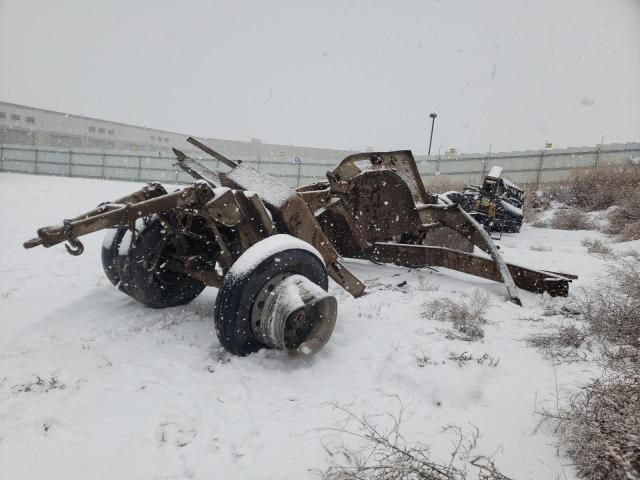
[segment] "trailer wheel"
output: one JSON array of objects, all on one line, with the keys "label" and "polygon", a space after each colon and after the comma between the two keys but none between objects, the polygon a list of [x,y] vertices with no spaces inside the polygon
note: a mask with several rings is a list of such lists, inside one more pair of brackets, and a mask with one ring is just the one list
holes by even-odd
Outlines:
[{"label": "trailer wheel", "polygon": [[205,288],[205,284],[185,274],[168,270],[165,265],[167,257],[175,248],[170,242],[165,242],[166,236],[166,228],[160,218],[156,216],[145,224],[138,222],[135,231],[127,228],[119,245],[118,263],[119,289],[146,306],[153,308],[162,308],[187,304],[199,295]]},{"label": "trailer wheel", "polygon": [[[305,242],[287,235],[275,235],[255,244],[238,259],[224,278],[223,283],[218,292],[215,305],[215,326],[217,337],[224,348],[232,354],[244,356],[264,348],[282,348],[291,357],[313,353],[300,344],[309,339],[314,352],[320,349],[327,341],[333,330],[337,310],[335,298],[327,294],[328,276],[324,263],[319,256],[304,246]],[[303,319],[308,316],[307,321],[316,329],[323,328],[322,332],[312,332],[308,328],[305,338],[293,345],[278,345],[269,338],[266,325],[261,325],[264,332],[260,333],[260,309],[269,307],[269,302],[283,290],[287,290],[287,278],[291,283],[309,281],[313,285],[307,285],[307,290],[318,289],[317,298],[322,305],[316,309],[304,307],[305,312],[300,308],[295,312],[280,308],[279,328],[281,337],[285,336],[289,320],[296,315]],[[282,242],[284,248],[278,249],[277,240],[289,241],[289,244]],[[279,309],[275,306],[271,312]],[[310,339],[315,335],[316,339]]]},{"label": "trailer wheel", "polygon": [[121,242],[127,230],[127,227],[118,227],[106,231],[102,246],[101,257],[102,265],[106,276],[113,285],[116,286],[120,283],[120,278],[118,272],[118,253]]}]

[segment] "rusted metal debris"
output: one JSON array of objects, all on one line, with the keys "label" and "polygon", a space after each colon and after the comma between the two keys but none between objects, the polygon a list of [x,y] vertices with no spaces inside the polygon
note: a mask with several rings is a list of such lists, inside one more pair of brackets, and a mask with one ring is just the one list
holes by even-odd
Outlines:
[{"label": "rusted metal debris", "polygon": [[[191,137],[188,141],[231,168],[227,172],[214,172],[176,149],[177,165],[197,180],[191,185],[170,194],[159,183],[151,183],[135,192],[56,225],[37,229],[38,236],[24,243],[24,248],[49,247],[66,241],[69,254],[81,254],[84,248],[78,237],[100,230],[108,230],[101,254],[106,275],[118,288],[147,306],[158,308],[188,303],[207,286],[219,287],[215,316],[216,331],[223,346],[233,353],[245,355],[264,347],[282,348],[289,356],[304,356],[319,350],[330,337],[336,317],[335,299],[326,293],[328,276],[356,298],[364,294],[367,287],[341,261],[345,256],[418,268],[430,266],[443,267],[504,283],[509,300],[521,304],[517,289],[566,297],[573,275],[535,270],[505,263],[485,229],[457,204],[439,206],[437,197],[426,192],[410,151],[364,153],[348,156],[321,182],[294,189],[242,162],[232,161]],[[473,254],[474,246],[489,254],[490,258]]]},{"label": "rusted metal debris", "polygon": [[438,196],[447,204],[456,203],[473,216],[487,231],[516,233],[520,231],[524,218],[524,207],[525,191],[510,181],[502,177],[502,167],[493,166],[485,177],[482,185],[466,185],[462,192],[451,191]]}]

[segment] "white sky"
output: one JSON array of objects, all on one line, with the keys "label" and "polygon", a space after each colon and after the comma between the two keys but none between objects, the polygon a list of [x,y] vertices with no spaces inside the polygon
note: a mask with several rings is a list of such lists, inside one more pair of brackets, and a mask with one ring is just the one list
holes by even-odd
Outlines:
[{"label": "white sky", "polygon": [[557,146],[595,145],[604,136],[606,142],[640,140],[640,0],[364,1],[270,1],[0,0],[0,100],[203,136],[245,140],[256,137],[266,142],[340,148],[411,148],[418,154],[425,153],[430,111],[438,111],[432,153],[454,146],[463,152],[497,151],[542,147],[548,138]]}]

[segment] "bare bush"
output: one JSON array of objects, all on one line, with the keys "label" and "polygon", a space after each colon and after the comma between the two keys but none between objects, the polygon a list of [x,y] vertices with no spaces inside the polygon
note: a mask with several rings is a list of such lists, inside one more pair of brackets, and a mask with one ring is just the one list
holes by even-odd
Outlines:
[{"label": "bare bush", "polygon": [[456,302],[448,298],[440,298],[432,300],[424,304],[423,308],[422,317],[430,320],[451,321],[456,332],[449,332],[448,337],[468,341],[474,341],[484,338],[484,332],[481,326],[486,323],[485,314],[489,306],[489,296],[486,292],[476,289],[466,301],[464,300]]},{"label": "bare bush", "polygon": [[584,239],[581,241],[581,245],[587,247],[587,253],[597,255],[610,255],[612,252],[608,242],[598,239]]},{"label": "bare bush", "polygon": [[610,233],[618,235],[618,239],[624,241],[640,239],[640,165],[626,165],[624,166],[607,166],[591,169],[575,171],[572,178],[572,189],[573,199],[570,203],[580,208],[588,210],[601,210],[616,206],[608,215]]},{"label": "bare bush", "polygon": [[558,405],[555,411],[542,410],[544,422],[553,424],[564,446],[576,465],[581,478],[599,480],[610,479],[615,480],[640,479],[640,255],[630,255],[618,259],[610,269],[607,276],[599,286],[589,291],[577,304],[591,336],[601,343],[604,366],[608,369],[604,376],[587,384],[563,406]]},{"label": "bare bush", "polygon": [[544,422],[552,424],[574,462],[581,478],[592,480],[624,480],[640,478],[640,376],[636,370],[627,369],[621,372],[601,378],[584,387],[564,406],[555,411],[542,410]]},{"label": "bare bush", "polygon": [[600,339],[605,347],[608,358],[613,361],[623,359],[635,361],[640,363],[640,257],[633,256],[619,258],[610,269],[608,275],[601,285],[587,292],[578,305],[593,335]]},{"label": "bare bush", "polygon": [[570,179],[562,181],[556,182],[544,185],[543,190],[544,193],[549,199],[560,203],[569,204],[573,202],[574,194],[572,191],[572,181]]},{"label": "bare bush", "polygon": [[565,230],[592,230],[596,228],[585,213],[577,209],[572,208],[570,209],[565,209],[556,211],[549,225],[551,228]]},{"label": "bare bush", "polygon": [[640,184],[638,190],[624,198],[620,199],[618,208],[614,209],[608,214],[609,226],[609,232],[618,236],[618,240],[625,241],[640,239]]},{"label": "bare bush", "polygon": [[334,407],[346,413],[347,421],[338,428],[324,429],[360,440],[360,445],[355,449],[341,445],[334,449],[325,444],[325,449],[335,460],[328,469],[320,474],[322,479],[329,480],[461,480],[469,478],[468,474],[471,466],[480,480],[511,480],[507,476],[500,472],[491,458],[483,455],[473,455],[479,436],[479,430],[473,426],[469,433],[457,426],[448,426],[441,431],[441,435],[447,435],[452,441],[452,450],[448,459],[441,462],[432,458],[429,446],[421,442],[409,443],[401,433],[403,409],[401,404],[399,415],[387,414],[375,417],[355,414],[348,409],[340,406]]},{"label": "bare bush", "polygon": [[432,281],[428,279],[422,274],[418,273],[418,289],[425,292],[434,292],[439,290],[439,285]]},{"label": "bare bush", "polygon": [[574,171],[572,175],[572,186],[571,191],[573,199],[571,203],[581,208],[589,210],[603,210],[615,205],[621,205],[621,200],[630,196],[635,198],[640,182],[640,166],[634,165],[626,165],[624,166],[604,166],[596,168],[584,169]]}]

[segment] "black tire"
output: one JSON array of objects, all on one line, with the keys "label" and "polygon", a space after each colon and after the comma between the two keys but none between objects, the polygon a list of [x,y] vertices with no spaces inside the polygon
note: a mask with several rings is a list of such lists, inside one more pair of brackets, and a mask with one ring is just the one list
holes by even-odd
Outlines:
[{"label": "black tire", "polygon": [[[165,255],[174,247],[168,242],[160,254],[157,269],[151,273],[148,269],[156,251],[160,246],[165,236],[165,228],[160,217],[155,217],[141,231],[124,238],[119,249],[118,263],[119,287],[123,292],[145,305],[152,308],[163,308],[187,304],[199,295],[204,289],[206,285],[188,275],[168,270],[163,267]],[[129,242],[128,250],[124,244]]]},{"label": "black tire", "polygon": [[118,253],[121,241],[127,231],[127,227],[119,227],[113,229],[107,230],[102,246],[101,257],[102,265],[106,276],[113,285],[116,286],[120,283],[120,278],[118,272]]},{"label": "black tire", "polygon": [[239,276],[231,274],[226,275],[217,296],[215,306],[215,328],[218,339],[225,349],[234,355],[245,356],[266,347],[258,341],[253,331],[251,323],[251,314],[256,297],[265,284],[272,278],[283,273],[298,274],[304,276],[325,290],[328,290],[328,276],[323,262],[314,254],[307,250],[291,248],[270,255],[252,268],[244,272]]}]

